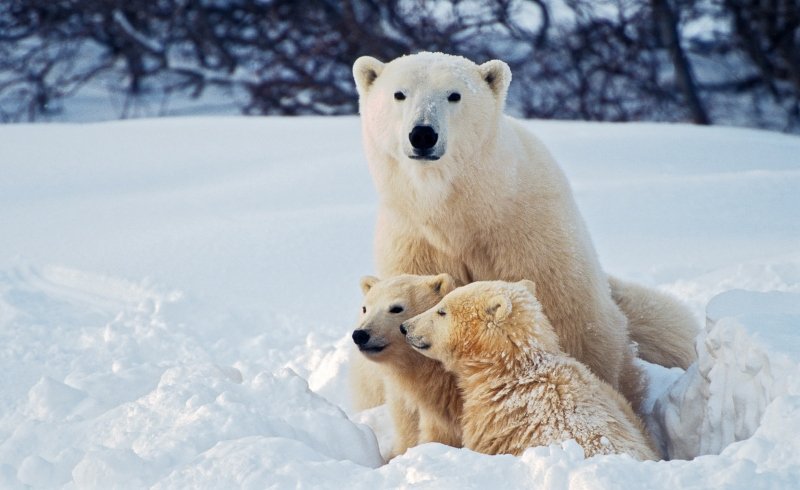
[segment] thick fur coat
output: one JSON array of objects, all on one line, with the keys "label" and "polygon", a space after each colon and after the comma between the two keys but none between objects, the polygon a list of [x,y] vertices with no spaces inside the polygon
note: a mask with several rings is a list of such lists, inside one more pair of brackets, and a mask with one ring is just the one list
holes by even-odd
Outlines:
[{"label": "thick fur coat", "polygon": [[560,350],[558,338],[535,296],[535,285],[529,281],[514,283],[492,281],[474,283],[453,291],[432,309],[404,323],[408,342],[422,354],[442,362],[446,369],[455,373],[464,398],[462,421],[464,447],[488,454],[521,454],[527,447],[547,445],[573,439],[583,447],[587,457],[599,454],[626,453],[639,459],[657,459],[656,453],[639,420],[626,400],[582,364]]},{"label": "thick fur coat", "polygon": [[432,307],[457,285],[447,273],[435,276],[423,276],[403,275],[382,280],[371,276],[362,278],[361,285],[364,295],[361,318],[353,334],[353,339],[360,353],[353,362],[354,392],[359,393],[361,385],[382,386],[395,428],[395,445],[390,454],[390,458],[403,453],[409,448],[425,442],[437,442],[461,448],[461,432],[458,420],[462,411],[462,403],[453,374],[446,371],[440,362],[421,355],[408,345],[399,329],[402,322]]},{"label": "thick fur coat", "polygon": [[[496,60],[477,65],[464,58],[436,53],[422,53],[383,63],[368,57],[359,58],[353,68],[360,99],[364,144],[370,168],[380,199],[375,245],[379,276],[450,273],[462,285],[479,280],[533,280],[540,284],[539,297],[565,351],[590,367],[596,374],[633,400],[639,400],[640,377],[632,362],[626,318],[612,299],[606,275],[602,272],[592,244],[565,177],[543,144],[517,121],[502,114],[512,73],[504,62]],[[436,133],[435,145],[421,154],[413,145],[412,131],[424,125]]]}]

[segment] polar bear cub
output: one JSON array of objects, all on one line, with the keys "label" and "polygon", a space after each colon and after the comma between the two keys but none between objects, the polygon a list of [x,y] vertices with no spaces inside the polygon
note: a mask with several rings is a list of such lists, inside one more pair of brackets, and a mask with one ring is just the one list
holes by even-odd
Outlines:
[{"label": "polar bear cub", "polygon": [[438,442],[457,447],[461,447],[461,435],[458,420],[463,407],[454,376],[445,370],[441,363],[418,353],[408,345],[399,329],[402,322],[432,307],[457,286],[448,273],[434,276],[402,275],[382,280],[371,276],[362,278],[361,285],[364,296],[360,321],[351,337],[363,356],[355,358],[353,364],[353,393],[363,391],[363,384],[376,385],[383,384],[387,403],[394,423],[396,438],[395,446],[390,453],[390,458],[403,453],[410,447],[426,442]]},{"label": "polar bear cub", "polygon": [[454,290],[432,309],[403,323],[400,328],[409,344],[425,356],[442,362],[445,368],[455,374],[464,399],[462,426],[464,446],[479,452],[490,454],[519,454],[529,447],[555,443],[574,438],[583,448],[587,457],[599,454],[626,453],[639,459],[657,459],[656,453],[629,403],[608,384],[602,381],[585,366],[562,351],[556,334],[536,297],[534,282],[523,280],[516,283],[497,281],[476,282]]}]

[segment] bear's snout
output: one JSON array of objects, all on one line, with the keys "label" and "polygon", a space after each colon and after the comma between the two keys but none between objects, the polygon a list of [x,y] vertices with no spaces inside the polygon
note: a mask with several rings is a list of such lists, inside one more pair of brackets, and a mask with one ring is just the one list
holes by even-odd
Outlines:
[{"label": "bear's snout", "polygon": [[409,140],[413,148],[417,150],[430,150],[435,146],[438,140],[438,135],[431,126],[415,126],[409,134]]},{"label": "bear's snout", "polygon": [[407,333],[407,329],[405,323],[402,323],[399,328],[401,333],[401,334],[406,335]]},{"label": "bear's snout", "polygon": [[370,339],[370,335],[367,331],[362,329],[358,329],[353,332],[352,337],[353,340],[356,345],[363,345],[367,343]]}]

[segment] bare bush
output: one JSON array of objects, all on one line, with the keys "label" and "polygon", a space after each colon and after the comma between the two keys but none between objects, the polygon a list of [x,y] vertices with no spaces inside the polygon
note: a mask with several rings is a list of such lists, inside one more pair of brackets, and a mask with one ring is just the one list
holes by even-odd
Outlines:
[{"label": "bare bush", "polygon": [[350,68],[354,59],[365,53],[385,60],[424,49],[464,55],[478,62],[498,57],[510,63],[515,79],[509,99],[509,110],[525,117],[626,121],[635,120],[714,122],[796,130],[800,127],[800,0],[503,0],[492,2],[469,0],[10,0],[0,3],[0,120],[34,120],[58,111],[62,101],[87,84],[102,81],[104,88],[132,100],[153,95],[200,97],[211,87],[229,89],[244,114],[350,114],[357,110]]}]

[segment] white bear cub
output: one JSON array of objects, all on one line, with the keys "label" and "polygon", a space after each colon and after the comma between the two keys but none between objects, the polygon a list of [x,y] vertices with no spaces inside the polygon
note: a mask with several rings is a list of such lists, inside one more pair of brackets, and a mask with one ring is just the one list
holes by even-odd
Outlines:
[{"label": "white bear cub", "polygon": [[382,384],[394,424],[396,441],[388,459],[403,453],[410,447],[427,442],[437,442],[457,447],[461,447],[461,435],[458,421],[463,407],[454,376],[445,370],[441,363],[421,355],[408,345],[399,329],[402,322],[432,307],[457,286],[447,273],[434,276],[402,275],[381,280],[372,276],[362,277],[361,284],[364,295],[361,318],[351,337],[362,355],[354,358],[352,368],[353,394],[358,397]]},{"label": "white bear cub", "polygon": [[477,282],[454,290],[432,309],[404,323],[401,328],[410,344],[420,353],[443,363],[446,369],[455,373],[464,401],[462,424],[464,447],[488,454],[520,454],[528,447],[552,444],[572,439],[582,446],[587,457],[599,454],[626,453],[639,459],[658,459],[641,423],[626,400],[581,363],[565,354],[559,346],[559,340],[535,295],[534,282],[524,280],[517,283],[494,281]]}]

